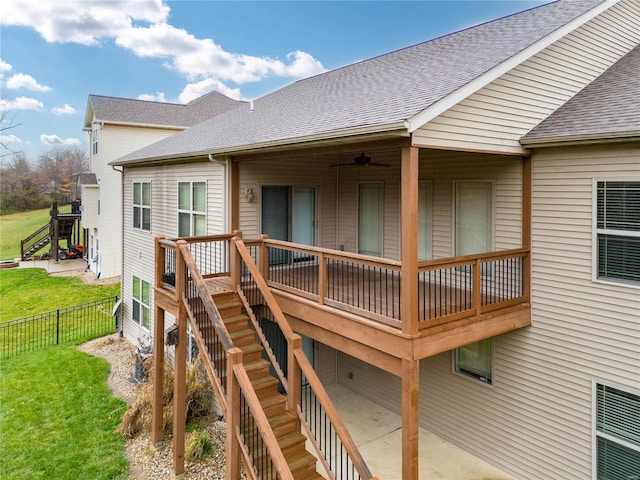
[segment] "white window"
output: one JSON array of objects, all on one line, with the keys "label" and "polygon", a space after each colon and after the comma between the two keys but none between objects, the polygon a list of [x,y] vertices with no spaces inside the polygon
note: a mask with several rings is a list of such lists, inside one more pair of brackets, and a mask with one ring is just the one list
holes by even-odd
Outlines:
[{"label": "white window", "polygon": [[133,227],[139,229],[147,231],[151,230],[151,182],[135,182],[133,185]]},{"label": "white window", "polygon": [[612,282],[640,285],[640,181],[596,181],[596,189],[597,211],[596,209],[595,275],[597,279]]},{"label": "white window", "polygon": [[150,287],[149,282],[142,280],[136,276],[133,276],[133,289],[132,294],[133,298],[132,303],[132,316],[134,321],[148,330],[149,329],[150,309]]},{"label": "white window", "polygon": [[594,383],[595,389],[594,395],[595,401],[594,429],[595,433],[594,450],[594,478],[598,480],[640,480],[640,395],[628,392],[599,383]]},{"label": "white window", "polygon": [[206,182],[178,182],[178,237],[184,237],[197,236],[206,235]]},{"label": "white window", "polygon": [[453,354],[454,356],[454,371],[458,373],[475,379],[481,382],[492,385],[493,355],[493,338],[487,339],[472,343],[455,349]]},{"label": "white window", "polygon": [[97,155],[98,153],[98,134],[99,130],[96,128],[97,129],[93,129],[92,136],[92,151],[93,155]]}]

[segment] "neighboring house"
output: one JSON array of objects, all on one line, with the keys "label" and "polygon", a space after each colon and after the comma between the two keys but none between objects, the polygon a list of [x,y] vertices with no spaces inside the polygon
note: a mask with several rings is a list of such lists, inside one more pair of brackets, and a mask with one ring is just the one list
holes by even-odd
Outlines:
[{"label": "neighboring house", "polygon": [[[121,171],[109,165],[115,159],[174,134],[236,106],[241,103],[216,92],[212,92],[186,104],[175,104],[93,95],[89,95],[84,126],[90,137],[90,172],[93,176],[84,175],[80,184],[83,204],[82,219],[83,227],[87,233],[87,258],[89,266],[99,277],[106,278],[120,275],[122,264],[122,178]],[[141,205],[145,203],[148,191],[139,192]],[[139,219],[142,228],[147,227],[149,219],[145,217]]]},{"label": "neighboring house", "polygon": [[[246,106],[240,106],[112,162],[123,169],[124,233],[124,335],[132,341],[152,338],[162,348],[164,326],[186,321],[178,267],[156,239],[226,234],[239,229],[246,240],[265,234],[288,243],[248,241],[290,326],[302,335],[310,358],[323,384],[338,384],[402,415],[402,479],[419,478],[418,424],[519,479],[633,479],[640,471],[640,3],[636,0],[562,0],[293,83]],[[198,270],[211,282],[230,268],[231,278],[242,278],[227,253],[240,242],[223,238],[189,240]],[[151,208],[149,229],[137,225],[141,208]],[[137,191],[150,191],[150,207],[136,202]]]}]

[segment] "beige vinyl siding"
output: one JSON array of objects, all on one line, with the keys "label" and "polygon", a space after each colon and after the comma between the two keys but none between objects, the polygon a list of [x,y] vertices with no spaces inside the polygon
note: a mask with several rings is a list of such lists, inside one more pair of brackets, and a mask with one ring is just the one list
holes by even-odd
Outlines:
[{"label": "beige vinyl siding", "polygon": [[[318,223],[317,232],[318,245],[328,248],[343,248],[347,251],[356,252],[358,247],[358,185],[365,182],[381,182],[384,190],[384,258],[400,259],[401,208],[400,203],[400,152],[371,153],[375,162],[391,164],[391,167],[330,167],[334,163],[349,162],[351,157],[313,162],[299,161],[242,162],[240,166],[240,226],[246,239],[259,235],[260,209],[260,188],[264,185],[316,186]],[[420,162],[420,179],[433,181],[434,190],[433,223],[433,248],[434,258],[453,256],[453,190],[455,180],[494,182],[494,233],[496,249],[519,248],[521,244],[522,160],[515,157],[433,151],[421,151]],[[244,195],[247,188],[253,188],[255,197],[254,203],[248,203]]]},{"label": "beige vinyl siding", "polygon": [[[591,400],[592,379],[610,382],[634,390],[640,387],[640,288],[606,285],[592,281],[593,201],[593,179],[640,179],[640,148],[625,145],[543,150],[533,156],[532,326],[496,337],[494,347],[494,385],[490,387],[452,372],[452,354],[448,352],[422,361],[420,367],[420,412],[422,425],[519,479],[563,478],[572,479],[591,478]],[[399,414],[401,398],[399,379],[343,354],[338,354],[338,381]]]},{"label": "beige vinyl siding", "polygon": [[413,134],[413,144],[443,148],[511,153],[522,153],[523,149],[519,143],[521,137],[609,67],[640,42],[640,2],[631,0],[621,2],[549,47],[540,52],[431,121]]},{"label": "beige vinyl siding", "polygon": [[[334,223],[336,205],[335,201],[336,169],[329,166],[336,161],[310,158],[306,159],[273,160],[269,161],[244,161],[240,163],[240,228],[245,238],[254,238],[260,234],[261,187],[266,186],[280,186],[313,187],[316,193],[316,245],[328,248],[335,248],[336,241]],[[248,203],[245,193],[248,188],[254,189],[254,203]]]},{"label": "beige vinyl siding", "polygon": [[89,186],[81,186],[82,210],[81,217],[82,227],[83,229],[98,228],[98,212],[99,188],[96,184]]},{"label": "beige vinyl siding", "polygon": [[[179,181],[205,181],[207,185],[207,233],[211,235],[225,233],[223,224],[225,199],[224,184],[224,167],[216,163],[203,161],[196,163],[137,168],[126,168],[124,176],[124,269],[122,277],[123,307],[123,324],[125,337],[135,343],[141,338],[150,340],[154,322],[153,299],[154,261],[155,235],[161,235],[174,239],[177,235],[177,210],[178,202],[177,193]],[[151,295],[151,331],[147,332],[132,321],[131,314],[131,284],[133,275],[150,282],[152,288]],[[134,229],[132,215],[132,182],[151,182],[151,232]],[[170,322],[165,319],[168,327]]]},{"label": "beige vinyl siding", "polygon": [[176,130],[148,128],[105,124],[101,126],[99,145],[100,174],[96,176],[100,179],[100,213],[98,221],[99,255],[99,264],[96,268],[96,273],[105,278],[120,275],[122,260],[122,178],[119,169],[113,169],[108,163],[149,144],[154,143],[177,132]]}]

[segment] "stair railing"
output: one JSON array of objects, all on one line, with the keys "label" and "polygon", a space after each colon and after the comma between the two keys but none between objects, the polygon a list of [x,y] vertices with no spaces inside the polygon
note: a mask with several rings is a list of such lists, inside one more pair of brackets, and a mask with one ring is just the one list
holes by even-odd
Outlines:
[{"label": "stair railing", "polygon": [[[29,259],[36,251],[50,243],[51,229],[51,223],[47,223],[21,241],[21,258],[23,261]],[[41,245],[34,251],[30,251],[38,245]]]},{"label": "stair railing", "polygon": [[[241,236],[237,236],[232,239],[232,277],[239,290],[249,291],[247,297],[257,294],[250,302],[252,310],[257,301],[262,301],[261,307],[266,310],[267,318],[277,323],[288,344],[287,379],[283,384],[286,388],[288,399],[288,408],[293,414],[298,416],[319,459],[330,479],[359,479],[370,480],[375,479],[371,473],[312,366],[302,349],[301,337],[294,333],[284,315]],[[265,255],[266,249],[259,249],[259,255]],[[263,271],[265,258],[259,258]],[[306,380],[306,385],[302,386],[302,374]],[[321,415],[322,427],[318,423],[318,415]]]},{"label": "stair railing", "polygon": [[183,301],[187,315],[207,372],[216,392],[226,420],[228,430],[233,434],[227,436],[227,466],[232,472],[227,478],[240,479],[239,462],[241,455],[250,478],[257,480],[279,478],[285,480],[293,480],[293,476],[257,396],[242,361],[242,351],[234,345],[186,242],[180,239],[177,243],[180,257],[184,263],[184,286]]}]

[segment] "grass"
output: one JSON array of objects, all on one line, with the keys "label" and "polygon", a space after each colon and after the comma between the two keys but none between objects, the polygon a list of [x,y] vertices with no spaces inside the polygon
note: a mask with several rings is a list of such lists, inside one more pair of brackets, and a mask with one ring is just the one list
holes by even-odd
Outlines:
[{"label": "grass", "polygon": [[0,270],[0,322],[79,304],[112,296],[120,295],[120,283],[108,285],[88,285],[83,283],[81,279],[75,277],[57,276],[47,276],[46,270],[35,268]]},{"label": "grass", "polygon": [[0,452],[1,478],[9,480],[29,480],[44,479],[73,480],[81,478],[100,480],[128,479],[128,465],[124,453],[124,437],[114,433],[126,408],[125,402],[111,396],[106,380],[109,372],[108,361],[78,351],[74,346],[68,345],[49,348],[33,354],[21,355],[0,362]]},{"label": "grass", "polygon": [[20,258],[20,241],[50,221],[50,208],[43,209],[0,216],[0,260],[6,260]]}]

